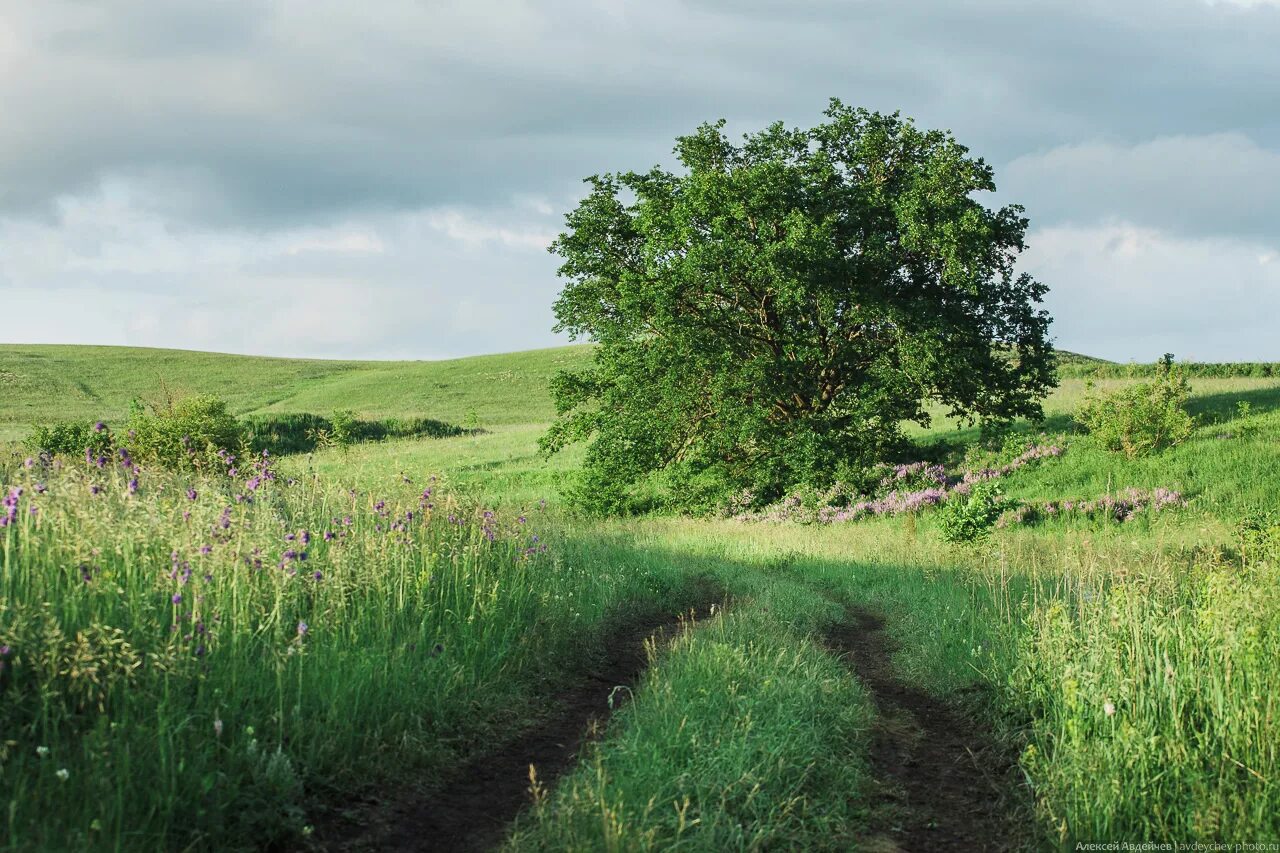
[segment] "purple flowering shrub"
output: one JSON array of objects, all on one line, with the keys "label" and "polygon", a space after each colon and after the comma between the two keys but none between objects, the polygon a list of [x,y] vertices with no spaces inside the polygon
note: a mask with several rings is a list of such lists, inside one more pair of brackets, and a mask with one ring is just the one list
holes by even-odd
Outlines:
[{"label": "purple flowering shrub", "polygon": [[1129,521],[1143,514],[1152,515],[1166,509],[1184,507],[1188,501],[1179,493],[1163,487],[1146,490],[1129,487],[1115,494],[1108,494],[1092,500],[1072,499],[1026,502],[1004,512],[996,523],[999,528],[1029,524],[1056,518],[1087,518],[1109,520],[1121,523]]},{"label": "purple flowering shrub", "polygon": [[869,491],[856,491],[841,482],[824,491],[796,492],[761,510],[750,511],[750,495],[740,496],[726,515],[737,520],[830,524],[856,520],[860,518],[913,513],[942,504],[953,496],[968,496],[974,484],[999,479],[1039,460],[1060,457],[1065,450],[1061,439],[1049,443],[1043,435],[1038,443],[1023,441],[995,457],[979,457],[973,468],[955,473],[949,472],[944,465],[923,461],[906,464],[878,466],[873,481],[877,484]]}]

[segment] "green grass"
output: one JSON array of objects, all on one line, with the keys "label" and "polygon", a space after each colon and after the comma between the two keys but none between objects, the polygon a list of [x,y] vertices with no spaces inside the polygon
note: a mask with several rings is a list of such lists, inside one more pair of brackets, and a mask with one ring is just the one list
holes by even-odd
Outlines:
[{"label": "green grass", "polygon": [[228,481],[195,480],[196,500],[188,499],[186,482],[160,474],[144,475],[136,495],[126,488],[126,474],[81,463],[56,470],[9,468],[2,479],[23,489],[16,521],[0,529],[0,642],[6,647],[0,672],[0,727],[5,732],[0,777],[7,817],[3,843],[9,850],[251,848],[299,839],[306,827],[306,798],[412,774],[434,774],[479,744],[521,725],[537,691],[592,655],[592,640],[619,611],[646,607],[677,612],[691,599],[691,580],[673,567],[628,571],[587,550],[566,547],[549,554],[527,551],[555,528],[542,513],[487,515],[438,492],[424,509],[420,485],[395,481],[355,493],[313,481],[267,484],[250,504],[234,501]]},{"label": "green grass", "polygon": [[[10,849],[209,846],[224,821],[240,839],[297,835],[315,798],[412,774],[424,779],[530,721],[523,708],[586,655],[613,618],[632,611],[686,607],[697,579],[713,576],[734,603],[659,653],[636,694],[582,764],[517,825],[513,849],[750,849],[797,846],[848,849],[862,839],[870,781],[862,750],[875,713],[859,684],[817,641],[843,599],[880,611],[896,641],[899,676],[971,712],[1021,759],[1035,805],[1039,843],[1073,848],[1075,841],[1280,841],[1275,695],[1279,695],[1276,555],[1240,560],[1235,526],[1244,515],[1280,509],[1280,379],[1247,377],[1191,378],[1199,427],[1188,442],[1153,457],[1128,461],[1070,433],[1065,455],[1024,467],[1000,481],[1009,500],[1093,498],[1131,486],[1176,488],[1189,505],[1122,524],[1076,517],[1002,529],[973,548],[942,544],[931,512],[828,526],[657,517],[593,523],[563,515],[556,496],[580,456],[539,457],[535,442],[553,413],[545,389],[550,373],[586,358],[582,347],[436,363],[342,364],[103,349],[0,347],[0,436],[19,437],[31,420],[110,418],[158,384],[225,396],[238,414],[355,411],[368,418],[429,417],[461,425],[473,414],[483,433],[328,449],[281,460],[281,472],[301,482],[251,506],[212,499],[223,486],[207,480],[188,524],[183,485],[151,474],[132,498],[117,474],[93,497],[81,461],[49,477],[39,516],[0,531],[5,569],[0,640],[19,650],[0,674],[5,735],[3,785]],[[480,520],[415,522],[404,543],[377,530],[376,498],[409,511],[431,474],[467,508],[495,507],[506,525],[525,510],[552,550],[517,564],[509,537],[489,544]],[[197,659],[168,576],[172,549],[212,570],[201,612],[222,616],[217,640]],[[289,529],[321,531],[351,512],[354,533],[340,545],[314,544],[305,568],[326,573],[323,583],[250,570],[241,558],[259,547],[275,565]],[[1069,378],[1046,402],[1049,432],[1069,432],[1087,382]],[[919,440],[971,444],[979,435],[939,419]],[[228,502],[236,539],[198,556]],[[0,460],[0,481],[25,483],[31,500],[32,472]],[[147,662],[130,674],[114,631]],[[1099,389],[1133,380],[1099,379]]]},{"label": "green grass", "polygon": [[122,420],[132,399],[153,400],[168,392],[175,395],[212,394],[226,401],[233,413],[311,413],[325,415],[344,408],[372,418],[425,416],[460,425],[485,427],[548,422],[554,414],[546,384],[556,371],[580,366],[590,357],[590,346],[577,346],[436,362],[370,362],[282,359],[142,348],[38,345],[0,345],[0,440],[22,438],[33,424],[70,420]]},{"label": "green grass", "polygon": [[[741,850],[766,849],[849,850],[865,808],[851,797],[832,797],[832,791],[858,791],[867,785],[861,753],[872,714],[868,700],[841,665],[804,635],[754,606],[731,612],[681,636],[649,672],[635,699],[613,722],[614,734],[585,757],[577,772],[567,779],[517,827],[507,847],[511,850]],[[795,604],[822,605],[816,596],[795,596]],[[812,623],[813,609],[803,614]]]}]

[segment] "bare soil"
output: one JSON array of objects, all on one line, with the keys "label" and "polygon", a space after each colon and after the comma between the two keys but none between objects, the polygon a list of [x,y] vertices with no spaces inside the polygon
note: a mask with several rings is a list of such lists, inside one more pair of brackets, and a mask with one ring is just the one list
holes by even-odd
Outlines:
[{"label": "bare soil", "polygon": [[1017,776],[1015,757],[984,733],[960,710],[901,681],[894,673],[891,658],[893,647],[880,616],[857,607],[848,609],[848,620],[832,629],[827,641],[846,661],[873,696],[879,716],[870,737],[869,759],[875,782],[871,814],[872,836],[864,841],[864,848],[873,851],[942,851],[1007,851],[1027,849],[1031,836]]}]

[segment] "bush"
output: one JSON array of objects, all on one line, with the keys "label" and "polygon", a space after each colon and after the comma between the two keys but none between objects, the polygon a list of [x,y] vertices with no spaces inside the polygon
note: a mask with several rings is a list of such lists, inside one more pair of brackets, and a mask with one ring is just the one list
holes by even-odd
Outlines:
[{"label": "bush", "polygon": [[942,537],[947,542],[959,544],[977,542],[987,536],[1001,514],[1002,493],[998,485],[988,482],[974,484],[968,496],[955,494],[943,505],[939,515],[939,526]]},{"label": "bush", "polygon": [[210,396],[195,396],[176,401],[168,400],[161,404],[153,404],[149,411],[135,400],[128,421],[129,436],[128,447],[136,458],[157,463],[170,469],[201,468],[217,469],[217,451],[238,449],[242,440],[242,426],[227,410],[225,402]]},{"label": "bush", "polygon": [[52,455],[76,455],[88,452],[96,456],[109,454],[113,445],[112,435],[108,427],[102,422],[90,424],[63,422],[44,426],[36,425],[25,441],[26,446],[34,452]]},{"label": "bush", "polygon": [[329,435],[333,443],[337,446],[345,448],[355,443],[360,438],[360,422],[354,412],[349,410],[338,410],[333,413],[331,420],[331,427]]},{"label": "bush", "polygon": [[1193,419],[1187,410],[1190,387],[1180,367],[1174,364],[1172,355],[1166,354],[1154,382],[1143,383],[1102,396],[1089,395],[1075,418],[1108,450],[1119,451],[1132,458],[1149,454],[1177,444],[1189,437],[1194,427]]}]

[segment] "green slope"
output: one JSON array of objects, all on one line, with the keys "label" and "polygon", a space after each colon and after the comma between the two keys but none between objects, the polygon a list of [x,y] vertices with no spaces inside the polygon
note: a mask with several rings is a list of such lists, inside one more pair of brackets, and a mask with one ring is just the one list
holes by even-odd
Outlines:
[{"label": "green slope", "polygon": [[583,363],[591,351],[587,345],[442,361],[371,362],[287,359],[143,348],[39,345],[0,345],[0,440],[22,437],[32,424],[65,420],[120,419],[133,398],[152,399],[169,394],[209,393],[225,399],[236,414],[270,411],[327,413],[344,407],[372,417],[424,415],[459,424],[473,413],[481,426],[550,421],[553,412],[546,385],[552,373]]}]

